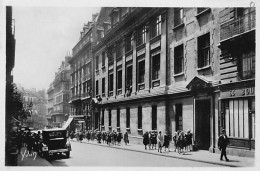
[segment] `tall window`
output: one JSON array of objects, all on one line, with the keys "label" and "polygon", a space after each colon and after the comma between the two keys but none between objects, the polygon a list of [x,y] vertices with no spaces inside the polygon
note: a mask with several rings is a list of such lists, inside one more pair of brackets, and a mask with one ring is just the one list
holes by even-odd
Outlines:
[{"label": "tall window", "polygon": [[102,110],[102,116],[101,121],[101,125],[104,126],[104,114],[105,110]]},{"label": "tall window", "polygon": [[183,8],[175,8],[174,11],[174,27],[175,27],[183,23],[183,16],[184,18],[183,12]]},{"label": "tall window", "polygon": [[[160,77],[160,52],[155,52],[157,53],[152,53],[152,74],[153,88],[154,86],[158,86],[160,85],[160,81],[159,83],[158,80]],[[156,82],[153,81],[157,80],[156,81]]]},{"label": "tall window", "polygon": [[102,78],[102,94],[104,97],[105,93],[105,78]]},{"label": "tall window", "polygon": [[181,130],[183,130],[182,114],[183,113],[182,109],[182,107],[183,109],[182,104],[176,104],[175,107],[175,119],[176,127],[176,131]]},{"label": "tall window", "polygon": [[227,135],[231,137],[240,138],[255,138],[255,99],[246,99],[240,98],[242,99],[235,99],[225,100],[223,101],[224,105],[224,124]]},{"label": "tall window", "polygon": [[[255,78],[255,51],[254,46],[252,46],[250,51],[248,51],[248,50],[243,53],[242,54],[239,58],[238,63],[238,67],[239,75],[242,80],[246,79]],[[252,49],[253,47],[253,51]]]},{"label": "tall window", "polygon": [[126,108],[126,128],[130,128],[130,108]]},{"label": "tall window", "polygon": [[155,105],[153,106],[152,107],[152,130],[157,130],[157,106]]},{"label": "tall window", "polygon": [[145,74],[145,60],[142,60],[138,62],[138,80],[139,90],[141,90],[145,88],[144,82]]},{"label": "tall window", "polygon": [[145,25],[143,26],[137,30],[136,35],[136,45],[139,46],[145,43],[146,43],[146,26]]},{"label": "tall window", "polygon": [[115,9],[112,16],[112,24],[114,25],[118,23],[119,21],[119,16],[118,9]]},{"label": "tall window", "polygon": [[210,33],[206,33],[208,34],[203,35],[198,38],[198,68],[201,68],[206,66],[210,64]]},{"label": "tall window", "polygon": [[150,29],[151,27],[150,34],[150,39],[151,39],[161,34],[161,15],[160,15],[156,17],[156,19],[151,22]]},{"label": "tall window", "polygon": [[126,87],[130,87],[128,88],[132,87],[132,74],[133,72],[132,67],[134,66],[130,65],[126,67]]},{"label": "tall window", "polygon": [[105,52],[102,52],[102,67],[106,66],[105,65]]},{"label": "tall window", "polygon": [[98,87],[99,83],[98,85],[98,79],[96,82],[96,95],[100,94],[99,93],[99,89]]},{"label": "tall window", "polygon": [[109,125],[110,126],[111,126],[111,122],[112,118],[111,120],[112,116],[111,109],[109,109],[109,120],[108,118],[109,122],[108,121]]},{"label": "tall window", "polygon": [[123,52],[122,48],[123,50],[122,42],[123,41],[119,42],[118,42],[116,46],[116,58],[120,58],[122,56]]},{"label": "tall window", "polygon": [[97,56],[96,59],[96,70],[98,70],[99,58],[99,56]]},{"label": "tall window", "polygon": [[120,127],[120,109],[118,107],[117,112],[117,127]]},{"label": "tall window", "polygon": [[138,109],[138,129],[142,129],[142,106],[139,106]]},{"label": "tall window", "polygon": [[184,69],[184,64],[183,49],[183,45],[179,45],[181,46],[175,47],[174,52],[174,73],[177,74],[182,73]]},{"label": "tall window", "polygon": [[125,40],[125,53],[126,53],[132,50],[132,35],[130,35],[126,37]]},{"label": "tall window", "polygon": [[129,7],[122,7],[121,10],[121,15],[123,19],[127,14],[129,10]]},{"label": "tall window", "polygon": [[118,95],[122,94],[122,69],[119,69],[117,72],[117,93]]},{"label": "tall window", "polygon": [[113,73],[110,73],[109,76],[109,96],[113,96]]}]

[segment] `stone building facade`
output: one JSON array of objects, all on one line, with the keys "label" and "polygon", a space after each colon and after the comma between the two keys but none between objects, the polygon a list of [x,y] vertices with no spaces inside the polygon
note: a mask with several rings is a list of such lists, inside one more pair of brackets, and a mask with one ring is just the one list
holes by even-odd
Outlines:
[{"label": "stone building facade", "polygon": [[[218,153],[217,140],[222,128],[226,129],[228,134],[231,138],[231,144],[228,153],[244,156],[254,156],[255,128],[255,96],[254,92],[255,74],[255,8],[139,8],[121,7],[112,9],[110,13],[110,22],[103,22],[104,35],[93,49],[93,82],[94,86],[93,90],[94,96],[99,100],[93,116],[94,129],[109,131],[113,130],[128,131],[131,143],[142,143],[142,136],[144,132],[154,130],[163,132],[168,131],[171,135],[178,130],[190,130],[194,133],[194,149],[204,149]],[[111,29],[106,25],[111,24]]]}]

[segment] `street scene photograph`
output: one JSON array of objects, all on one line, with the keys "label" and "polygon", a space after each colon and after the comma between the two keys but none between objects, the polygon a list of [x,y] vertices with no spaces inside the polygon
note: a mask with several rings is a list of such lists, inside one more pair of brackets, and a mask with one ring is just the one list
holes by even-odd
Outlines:
[{"label": "street scene photograph", "polygon": [[185,5],[177,3],[147,6],[147,2],[111,3],[98,4],[92,1],[69,5],[68,1],[56,0],[49,4],[39,4],[7,3],[1,6],[1,15],[4,20],[5,37],[2,37],[5,47],[0,46],[1,51],[5,57],[3,67],[6,71],[3,87],[3,106],[5,118],[1,126],[4,138],[2,158],[4,165],[3,170],[44,170],[38,167],[85,167],[78,170],[109,168],[119,168],[123,170],[142,168],[147,170],[164,169],[173,170],[177,169],[220,170],[258,170],[256,148],[257,134],[255,110],[256,54],[256,12],[259,4],[254,1],[245,1],[231,5],[219,2],[191,4]]}]

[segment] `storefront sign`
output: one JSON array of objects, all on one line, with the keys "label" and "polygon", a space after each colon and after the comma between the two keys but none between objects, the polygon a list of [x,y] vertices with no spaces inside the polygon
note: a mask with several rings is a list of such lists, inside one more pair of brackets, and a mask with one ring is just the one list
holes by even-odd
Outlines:
[{"label": "storefront sign", "polygon": [[255,96],[255,87],[249,87],[251,88],[237,89],[227,91],[221,92],[220,97],[223,98],[239,97],[248,96]]}]

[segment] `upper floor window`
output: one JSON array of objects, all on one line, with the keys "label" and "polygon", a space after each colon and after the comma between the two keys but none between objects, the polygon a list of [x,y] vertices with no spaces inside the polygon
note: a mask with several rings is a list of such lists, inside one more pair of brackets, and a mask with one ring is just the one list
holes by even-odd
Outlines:
[{"label": "upper floor window", "polygon": [[183,23],[183,19],[184,17],[183,12],[183,8],[175,8],[174,11],[174,27],[175,27]]},{"label": "upper floor window", "polygon": [[116,58],[118,58],[122,56],[123,52],[122,48],[123,50],[122,43],[123,42],[119,42],[116,46]]},{"label": "upper floor window", "polygon": [[117,70],[117,93],[118,95],[122,94],[122,69],[121,68]]},{"label": "upper floor window", "polygon": [[138,87],[139,85],[138,89],[141,90],[145,88],[144,82],[145,76],[145,61],[144,59],[139,61],[138,62]]},{"label": "upper floor window", "polygon": [[102,67],[105,66],[105,52],[102,52]]},{"label": "upper floor window", "polygon": [[174,74],[178,74],[183,72],[184,67],[184,63],[183,50],[183,45],[182,45],[175,47],[174,52]]},{"label": "upper floor window", "polygon": [[114,76],[113,78],[113,73],[110,73],[109,76],[109,96],[113,96],[113,82]]},{"label": "upper floor window", "polygon": [[100,94],[99,93],[99,85],[98,87],[99,84],[97,79],[96,84],[96,95]]},{"label": "upper floor window", "polygon": [[145,43],[146,41],[146,26],[145,25],[143,26],[137,30],[136,35],[136,42],[137,46],[139,46]]},{"label": "upper floor window", "polygon": [[133,38],[132,40],[132,35],[130,35],[126,37],[125,40],[125,53],[126,53],[132,50],[133,46],[132,48],[132,42]]},{"label": "upper floor window", "polygon": [[114,11],[112,13],[112,20],[111,18],[112,22],[112,25],[114,25],[118,23],[119,21],[119,16],[118,9],[114,9]]},{"label": "upper floor window", "polygon": [[105,78],[102,78],[102,95],[105,95]]},{"label": "upper floor window", "polygon": [[132,67],[134,66],[130,65],[126,67],[126,88],[131,88],[132,86],[132,79],[133,69],[132,71],[133,68]]},{"label": "upper floor window", "polygon": [[242,80],[247,79],[255,78],[255,50],[253,45],[251,48],[245,51],[239,56],[238,61],[238,67],[239,75]]},{"label": "upper floor window", "polygon": [[[156,51],[158,52],[152,53],[152,81],[157,80],[160,78],[160,51]],[[157,81],[156,84],[154,81],[152,85],[154,88],[154,86],[158,86],[159,85]]]},{"label": "upper floor window", "polygon": [[98,70],[99,58],[99,56],[96,57],[96,63],[95,61],[96,65],[96,70]]},{"label": "upper floor window", "polygon": [[114,61],[113,52],[111,48],[110,48],[107,53],[108,61],[109,64]]},{"label": "upper floor window", "polygon": [[157,16],[155,20],[151,21],[150,28],[150,39],[154,38],[155,37],[160,35],[161,33],[161,15],[160,15],[158,16]]},{"label": "upper floor window", "polygon": [[203,35],[198,38],[198,68],[200,68],[210,65],[210,33],[206,33],[208,34]]}]

